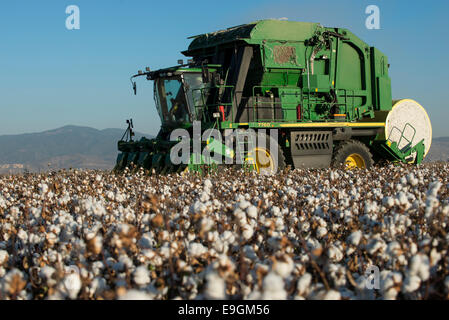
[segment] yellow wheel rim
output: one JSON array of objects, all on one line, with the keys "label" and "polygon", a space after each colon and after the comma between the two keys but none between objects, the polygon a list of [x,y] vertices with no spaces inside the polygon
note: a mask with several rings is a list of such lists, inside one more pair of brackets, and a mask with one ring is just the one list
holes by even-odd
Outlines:
[{"label": "yellow wheel rim", "polygon": [[185,176],[185,175],[189,174],[190,170],[189,171],[189,167],[188,165],[180,172],[181,176]]},{"label": "yellow wheel rim", "polygon": [[247,162],[252,164],[254,165],[256,170],[259,174],[262,173],[262,174],[267,173],[273,173],[275,170],[275,165],[273,157],[267,149],[263,148],[256,147],[250,154],[247,159]]},{"label": "yellow wheel rim", "polygon": [[356,153],[353,153],[346,158],[345,163],[345,167],[348,169],[352,169],[357,168],[366,169],[366,164],[363,158],[363,157]]}]

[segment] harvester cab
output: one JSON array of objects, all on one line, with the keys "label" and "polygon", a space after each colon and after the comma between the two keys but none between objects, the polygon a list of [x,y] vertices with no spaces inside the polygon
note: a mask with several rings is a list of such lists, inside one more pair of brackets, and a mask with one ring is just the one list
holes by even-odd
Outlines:
[{"label": "harvester cab", "polygon": [[[140,72],[132,77],[133,88],[136,93],[134,78],[142,76],[154,82],[154,96],[156,108],[161,120],[161,128],[156,138],[137,141],[119,141],[118,147],[121,152],[117,158],[116,171],[133,166],[154,169],[157,173],[177,172],[187,169],[200,170],[201,166],[220,163],[202,154],[193,156],[189,156],[181,165],[171,158],[181,140],[187,139],[195,150],[195,124],[200,124],[201,146],[223,156],[233,164],[237,163],[261,172],[289,166],[293,168],[314,168],[342,165],[351,168],[367,168],[382,160],[420,164],[429,150],[432,136],[429,117],[422,106],[410,99],[392,101],[391,83],[388,58],[379,50],[370,46],[346,29],[324,27],[317,23],[270,20],[263,20],[215,32],[194,36],[187,50],[181,53],[191,58],[190,63],[153,71]],[[216,130],[219,134],[211,135],[209,130]],[[183,128],[183,134],[173,134]]]}]

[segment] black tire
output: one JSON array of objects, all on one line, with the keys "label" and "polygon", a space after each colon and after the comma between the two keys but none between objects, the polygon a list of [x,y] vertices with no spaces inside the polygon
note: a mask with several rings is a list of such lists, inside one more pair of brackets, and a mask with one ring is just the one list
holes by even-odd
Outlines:
[{"label": "black tire", "polygon": [[[363,143],[357,140],[348,140],[340,143],[334,150],[333,155],[332,166],[335,167],[346,165],[349,156],[355,155],[361,159],[363,159],[364,164],[364,168],[369,169],[374,163],[372,154],[367,146]],[[363,166],[356,165],[359,168],[363,168]]]}]

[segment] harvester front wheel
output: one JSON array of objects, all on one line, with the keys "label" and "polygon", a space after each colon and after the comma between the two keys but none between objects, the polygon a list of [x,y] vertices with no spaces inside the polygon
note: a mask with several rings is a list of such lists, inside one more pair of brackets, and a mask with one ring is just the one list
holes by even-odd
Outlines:
[{"label": "harvester front wheel", "polygon": [[356,169],[354,168],[366,169],[370,168],[374,163],[372,155],[369,149],[366,145],[359,141],[355,140],[348,140],[338,145],[334,152],[333,159],[333,166],[339,166],[344,165],[348,169]]},{"label": "harvester front wheel", "polygon": [[257,173],[262,174],[272,174],[276,172],[285,168],[285,157],[282,149],[278,142],[273,138],[268,135],[264,134],[259,135],[260,140],[265,140],[265,144],[258,144],[253,149],[249,151],[248,156],[246,160],[248,163],[253,164]]}]

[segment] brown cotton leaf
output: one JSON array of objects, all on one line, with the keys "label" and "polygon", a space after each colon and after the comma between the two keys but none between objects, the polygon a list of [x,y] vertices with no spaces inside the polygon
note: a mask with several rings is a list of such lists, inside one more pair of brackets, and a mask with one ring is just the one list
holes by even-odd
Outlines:
[{"label": "brown cotton leaf", "polygon": [[317,248],[311,251],[313,252],[310,253],[316,257],[322,256],[320,255],[323,253],[323,249],[324,248],[320,247],[318,248]]},{"label": "brown cotton leaf", "polygon": [[18,294],[26,285],[26,283],[19,274],[15,274],[12,278],[10,282],[10,285],[9,292],[11,295]]},{"label": "brown cotton leaf", "polygon": [[152,220],[151,222],[154,227],[158,228],[162,226],[163,226],[164,222],[164,219],[162,215],[161,214],[157,214]]}]

